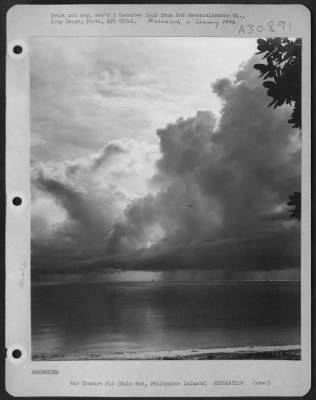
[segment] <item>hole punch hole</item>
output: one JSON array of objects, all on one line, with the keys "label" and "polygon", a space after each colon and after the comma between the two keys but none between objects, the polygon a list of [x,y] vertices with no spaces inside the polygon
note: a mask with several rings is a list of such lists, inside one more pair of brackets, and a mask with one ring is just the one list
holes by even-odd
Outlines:
[{"label": "hole punch hole", "polygon": [[14,359],[18,359],[22,357],[22,351],[19,349],[14,349],[12,352],[12,356]]},{"label": "hole punch hole", "polygon": [[19,55],[23,52],[23,47],[20,45],[15,45],[13,48],[13,53]]},{"label": "hole punch hole", "polygon": [[27,358],[27,354],[26,350],[22,345],[18,344],[14,344],[10,346],[9,346],[7,350],[7,360],[13,364],[19,364],[23,363],[26,359]]},{"label": "hole punch hole", "polygon": [[20,59],[24,58],[28,51],[28,47],[26,43],[22,40],[14,40],[8,44],[8,52],[11,57],[12,58],[17,60]]},{"label": "hole punch hole", "polygon": [[7,203],[9,208],[15,212],[21,211],[24,210],[27,204],[27,199],[24,193],[22,192],[17,191],[15,192],[10,193],[7,199]]},{"label": "hole punch hole", "polygon": [[12,202],[14,206],[18,206],[22,205],[22,198],[18,196],[15,196],[12,200]]}]

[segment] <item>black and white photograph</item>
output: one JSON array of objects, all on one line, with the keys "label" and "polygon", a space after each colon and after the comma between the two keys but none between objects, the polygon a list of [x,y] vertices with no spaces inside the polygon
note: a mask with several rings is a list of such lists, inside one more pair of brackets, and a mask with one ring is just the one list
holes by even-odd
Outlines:
[{"label": "black and white photograph", "polygon": [[312,106],[311,27],[310,10],[301,4],[23,4],[9,8],[6,19],[6,102],[5,329],[5,389],[8,396],[55,397],[240,397],[309,397],[313,395],[314,279],[312,264],[311,159]]},{"label": "black and white photograph", "polygon": [[33,361],[118,360],[301,360],[301,144],[304,134],[301,121],[301,38],[275,37],[241,38],[207,37],[34,37],[30,43],[31,215],[31,332]]}]

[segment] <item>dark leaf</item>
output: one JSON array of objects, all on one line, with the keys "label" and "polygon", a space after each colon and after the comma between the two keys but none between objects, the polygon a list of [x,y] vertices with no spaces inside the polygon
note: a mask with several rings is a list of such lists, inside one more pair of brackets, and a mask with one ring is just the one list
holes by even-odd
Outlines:
[{"label": "dark leaf", "polygon": [[289,196],[289,200],[290,199],[287,203],[288,206],[295,207],[291,209],[288,211],[291,213],[291,217],[294,218],[295,218],[300,221],[301,217],[301,192],[294,192],[293,194]]},{"label": "dark leaf", "polygon": [[276,86],[276,84],[272,81],[267,81],[263,83],[263,86],[266,88],[272,88]]},{"label": "dark leaf", "polygon": [[255,64],[254,68],[260,71],[260,76],[263,80],[263,86],[268,89],[267,93],[272,99],[269,105],[275,108],[285,104],[291,105],[293,111],[289,123],[296,128],[301,128],[301,49],[302,43],[301,39],[275,38],[257,39],[257,46],[258,52],[262,54],[263,60],[267,60],[265,64]]}]

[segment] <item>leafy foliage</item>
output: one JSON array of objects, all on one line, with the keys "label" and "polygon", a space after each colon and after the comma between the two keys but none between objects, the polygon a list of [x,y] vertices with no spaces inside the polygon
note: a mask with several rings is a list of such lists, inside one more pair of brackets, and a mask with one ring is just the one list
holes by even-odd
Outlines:
[{"label": "leafy foliage", "polygon": [[301,219],[301,193],[299,192],[294,192],[293,194],[289,196],[289,200],[290,199],[287,203],[288,206],[294,206],[294,209],[290,209],[289,212],[292,212],[291,217],[296,219],[299,220]]},{"label": "leafy foliage", "polygon": [[[269,38],[265,39],[257,39],[257,54],[263,54],[263,59],[266,60],[266,64],[257,64],[253,67],[260,71],[260,76],[264,81],[263,85],[267,90],[267,94],[272,98],[272,102],[268,105],[275,108],[284,104],[289,104],[292,108],[291,118],[288,122],[295,128],[301,129],[301,57],[302,43],[301,39],[291,40],[287,38]],[[291,217],[301,221],[301,192],[294,192],[289,197],[287,205],[294,208],[290,209]]]},{"label": "leafy foliage", "polygon": [[288,122],[295,128],[301,129],[301,52],[302,44],[301,39],[291,40],[287,38],[269,38],[265,39],[257,39],[257,54],[264,54],[263,58],[268,63],[264,64],[257,64],[253,67],[260,71],[260,76],[264,81],[263,85],[267,90],[267,94],[274,100],[268,105],[275,108],[284,104],[289,104],[292,108],[291,118]]}]

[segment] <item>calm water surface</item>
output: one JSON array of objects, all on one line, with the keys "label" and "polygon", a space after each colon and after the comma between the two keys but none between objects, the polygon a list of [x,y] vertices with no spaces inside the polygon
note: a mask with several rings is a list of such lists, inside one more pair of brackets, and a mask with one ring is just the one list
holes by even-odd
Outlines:
[{"label": "calm water surface", "polygon": [[77,355],[144,350],[200,349],[256,345],[293,345],[300,344],[300,284],[293,282],[253,282],[239,283],[197,282],[193,283],[173,282],[132,283],[97,283],[36,286],[32,287],[32,350],[34,356],[46,355]]}]

